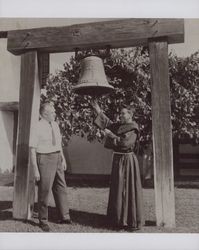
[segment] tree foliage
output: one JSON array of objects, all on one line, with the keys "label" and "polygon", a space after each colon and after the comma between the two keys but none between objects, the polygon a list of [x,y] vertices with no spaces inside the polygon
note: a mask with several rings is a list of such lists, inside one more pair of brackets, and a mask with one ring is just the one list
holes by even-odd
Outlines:
[{"label": "tree foliage", "polygon": [[[151,110],[150,64],[149,55],[147,48],[138,47],[136,48],[111,50],[110,56],[104,60],[105,71],[109,82],[115,89],[112,94],[99,98],[99,102],[103,110],[111,119],[116,120],[120,107],[124,104],[131,104],[135,110],[134,120],[139,124],[140,130],[141,149],[149,143],[150,144],[152,131]],[[93,125],[93,115],[89,105],[92,97],[86,96],[80,96],[73,93],[72,88],[78,81],[80,70],[80,61],[71,56],[70,62],[65,62],[63,70],[58,70],[55,75],[50,75],[45,86],[43,86],[41,99],[43,103],[45,101],[50,101],[54,103],[57,112],[57,116],[65,143],[70,139],[71,135],[75,134],[86,138],[90,141],[96,139],[100,142],[103,138],[103,133]],[[191,139],[193,142],[198,143],[199,137],[198,113],[199,79],[199,52],[196,53],[186,58],[180,58],[173,54],[169,54],[169,66],[171,97],[171,102],[173,137],[182,139],[187,138]]]},{"label": "tree foliage", "polygon": [[171,91],[171,102],[172,116],[173,134],[174,138],[184,139],[188,139],[194,143],[198,144],[199,140],[199,105],[199,58],[199,51],[189,57],[185,58],[179,58],[175,55],[170,55],[169,62],[170,67]]}]

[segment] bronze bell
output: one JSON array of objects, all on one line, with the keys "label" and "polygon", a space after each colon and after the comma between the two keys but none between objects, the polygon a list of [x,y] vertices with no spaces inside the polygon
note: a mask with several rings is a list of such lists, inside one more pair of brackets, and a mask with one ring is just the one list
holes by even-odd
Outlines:
[{"label": "bronze bell", "polygon": [[80,77],[78,83],[73,89],[75,93],[82,95],[100,96],[108,93],[114,89],[108,82],[105,73],[102,59],[100,57],[94,56],[89,56],[82,59],[81,64],[81,70]]}]

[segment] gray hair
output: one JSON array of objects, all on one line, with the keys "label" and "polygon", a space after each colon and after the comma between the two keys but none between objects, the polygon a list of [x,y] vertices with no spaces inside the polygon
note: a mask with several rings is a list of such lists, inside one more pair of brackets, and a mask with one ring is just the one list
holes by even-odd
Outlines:
[{"label": "gray hair", "polygon": [[46,107],[50,106],[53,107],[54,106],[52,102],[46,102],[42,104],[41,103],[40,110],[40,111],[41,116],[44,112],[46,108]]}]

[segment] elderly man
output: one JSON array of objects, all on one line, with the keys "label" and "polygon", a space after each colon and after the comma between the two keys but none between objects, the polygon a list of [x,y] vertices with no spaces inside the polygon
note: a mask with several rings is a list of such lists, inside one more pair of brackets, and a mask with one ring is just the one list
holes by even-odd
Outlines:
[{"label": "elderly man", "polygon": [[40,108],[41,119],[33,130],[32,135],[30,141],[31,162],[34,170],[35,179],[38,183],[38,201],[39,223],[40,226],[43,231],[48,232],[51,230],[48,224],[48,206],[50,191],[52,190],[55,202],[60,218],[59,223],[71,224],[69,212],[67,197],[66,185],[65,181],[64,172],[66,169],[66,162],[63,153],[61,145],[61,136],[58,124],[55,121],[55,111],[54,106],[50,103],[46,103]]}]

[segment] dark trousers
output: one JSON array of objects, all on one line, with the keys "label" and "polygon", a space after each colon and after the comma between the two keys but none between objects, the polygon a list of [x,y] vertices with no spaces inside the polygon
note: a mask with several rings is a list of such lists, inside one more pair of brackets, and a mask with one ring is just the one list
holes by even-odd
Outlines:
[{"label": "dark trousers", "polygon": [[37,154],[37,158],[40,175],[40,180],[38,184],[38,203],[39,221],[48,221],[48,208],[49,198],[51,190],[52,190],[55,202],[59,215],[60,219],[69,219],[69,211],[67,197],[67,192],[66,188],[67,188],[65,180],[64,171],[62,167],[62,158],[60,152],[55,153],[47,154]]}]

